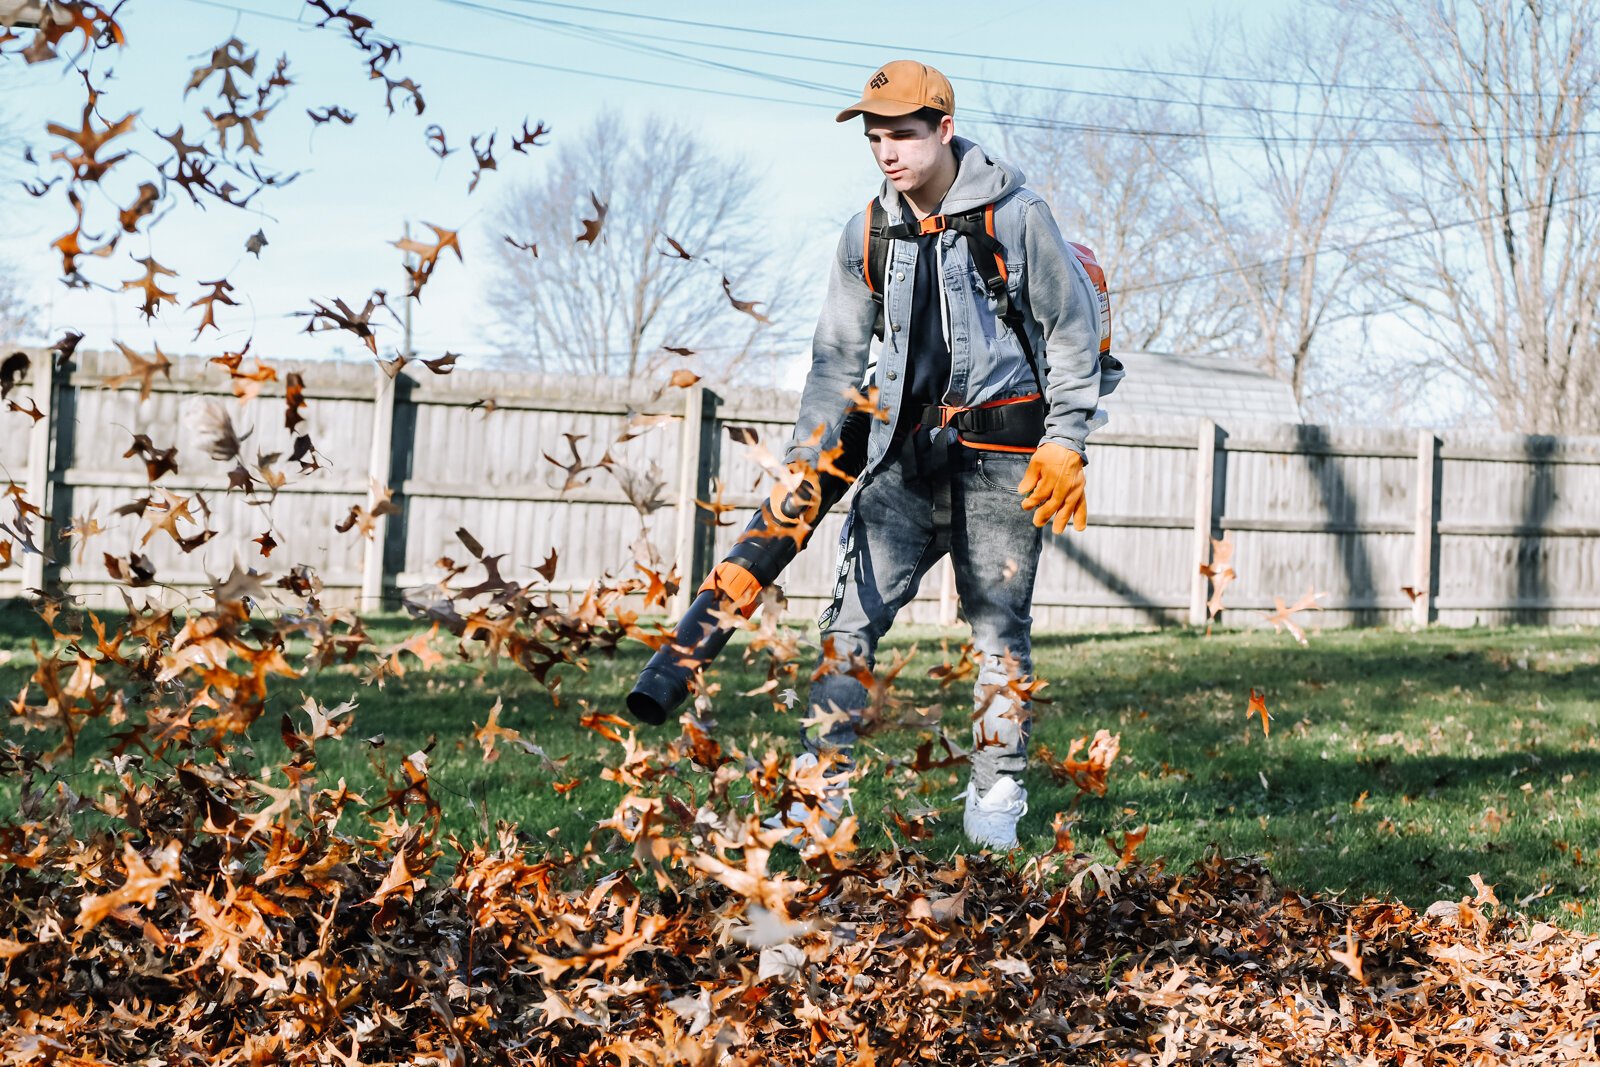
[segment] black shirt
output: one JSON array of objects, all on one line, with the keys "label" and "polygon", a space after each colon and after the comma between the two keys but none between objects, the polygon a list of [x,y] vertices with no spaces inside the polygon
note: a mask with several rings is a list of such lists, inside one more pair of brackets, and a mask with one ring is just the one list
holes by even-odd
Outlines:
[{"label": "black shirt", "polygon": [[[951,352],[942,325],[940,286],[937,245],[941,235],[936,233],[908,239],[917,244],[918,254],[913,286],[908,338],[906,344],[906,382],[902,393],[903,407],[910,419],[905,428],[914,423],[922,407],[943,403],[951,373]],[[907,218],[913,217],[909,207],[902,202],[902,208]]]}]

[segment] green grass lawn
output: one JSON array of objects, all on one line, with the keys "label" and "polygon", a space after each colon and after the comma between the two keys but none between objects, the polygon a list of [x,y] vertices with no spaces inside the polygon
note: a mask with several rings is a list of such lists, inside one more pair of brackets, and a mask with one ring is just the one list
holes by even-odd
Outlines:
[{"label": "green grass lawn", "polygon": [[[1600,929],[1594,868],[1600,857],[1600,647],[1592,630],[1506,629],[1412,633],[1383,630],[1314,633],[1307,648],[1272,632],[1132,632],[1036,635],[1036,663],[1053,703],[1038,710],[1033,740],[1064,754],[1071,740],[1102,727],[1120,733],[1122,754],[1105,796],[1082,799],[1074,834],[1079,849],[1110,857],[1105,838],[1149,824],[1141,855],[1183,869],[1214,843],[1229,855],[1260,854],[1283,883],[1308,891],[1397,897],[1416,907],[1469,892],[1469,875],[1480,872],[1506,902],[1579,928]],[[323,784],[343,778],[371,801],[384,798],[378,769],[437,739],[429,764],[450,830],[470,839],[501,818],[559,846],[579,848],[623,791],[598,775],[617,748],[577,723],[583,707],[624,715],[621,699],[645,657],[641,649],[566,671],[559,706],[517,667],[456,662],[371,686],[363,669],[343,667],[275,687],[272,707],[248,740],[257,760],[280,761],[279,716],[311,696],[328,705],[357,700],[354,725],[343,740],[319,746]],[[904,766],[927,731],[902,730],[873,736],[864,747],[856,800],[863,848],[884,845],[890,806],[942,808],[924,852],[941,858],[967,849],[960,834],[959,767],[916,775]],[[734,646],[723,656],[715,715],[719,740],[758,752],[770,744],[792,751],[800,713],[775,714],[765,697],[739,697],[765,678]],[[883,654],[917,645],[917,657],[899,678],[914,704],[945,704],[947,729],[965,747],[967,685],[942,690],[926,671],[941,661],[940,638],[959,644],[959,634],[912,628],[893,635]],[[0,689],[16,695],[33,668],[30,641],[46,633],[23,607],[0,609]],[[1052,844],[1052,821],[1077,792],[1036,764],[1029,772],[1030,811],[1020,828],[1025,850],[1037,854]],[[505,703],[500,721],[565,763],[553,772],[538,757],[510,747],[489,764],[471,735],[497,698]],[[411,632],[407,621],[387,616],[369,627],[379,642],[398,642]],[[1251,686],[1263,692],[1272,715],[1270,737],[1246,711]],[[5,736],[38,749],[52,739],[11,730]],[[551,787],[575,778],[580,784],[562,795]],[[664,742],[676,730],[644,731]]]}]

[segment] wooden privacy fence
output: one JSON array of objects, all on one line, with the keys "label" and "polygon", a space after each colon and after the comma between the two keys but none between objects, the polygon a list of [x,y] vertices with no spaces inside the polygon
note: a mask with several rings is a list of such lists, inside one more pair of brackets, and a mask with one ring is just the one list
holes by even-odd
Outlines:
[{"label": "wooden privacy fence", "polygon": [[[228,370],[196,358],[175,360],[170,381],[157,374],[144,401],[138,379],[107,385],[129,368],[121,354],[80,353],[71,367],[51,368],[47,353],[31,350],[32,368],[10,397],[43,416],[6,412],[0,472],[51,519],[43,543],[57,561],[15,549],[16,563],[0,571],[0,597],[50,584],[97,604],[121,605],[103,558],[143,553],[163,584],[143,592],[169,598],[199,591],[238,563],[278,577],[298,563],[318,574],[326,603],[394,607],[400,590],[437,581],[440,558],[471,559],[455,532],[467,528],[513,580],[528,581],[552,548],[559,553],[554,589],[580,591],[600,576],[629,574],[641,529],[666,559],[680,561],[689,591],[729,546],[764,493],[760,464],[727,430],[747,426],[778,456],[795,414],[796,397],[771,389],[720,397],[701,387],[659,390],[650,384],[490,371],[386,375],[370,363],[272,363],[278,375],[249,400],[236,400]],[[1219,426],[1200,418],[1155,420],[1113,410],[1111,424],[1091,437],[1087,532],[1046,537],[1033,608],[1037,627],[1072,628],[1203,622],[1208,586],[1199,571],[1214,537],[1230,537],[1237,577],[1225,594],[1224,624],[1265,625],[1255,613],[1313,590],[1326,594],[1310,625],[1596,623],[1600,618],[1600,439],[1273,424]],[[137,432],[161,449],[176,444],[178,470],[159,479],[157,490],[204,498],[215,538],[186,554],[166,532],[145,538],[151,521],[115,510],[152,490],[141,458],[124,455]],[[274,499],[228,490],[228,467],[203,453],[189,408],[222,403],[246,438],[246,457],[275,453],[288,479]],[[833,514],[784,578],[792,608],[816,616],[832,588],[840,514]],[[283,384],[291,370],[305,379],[304,424],[325,466],[302,478],[289,457]],[[932,572],[904,619],[953,623],[959,610],[947,566]],[[397,512],[341,533],[335,529],[355,505],[370,506],[374,485],[391,492]],[[105,532],[62,541],[61,532],[90,518]],[[735,504],[719,528],[695,501]],[[279,546],[265,560],[253,539],[270,529]],[[647,424],[633,440],[614,443],[631,418]],[[568,472],[557,465],[594,465],[608,452],[615,465]],[[15,494],[2,511],[10,525]]]}]

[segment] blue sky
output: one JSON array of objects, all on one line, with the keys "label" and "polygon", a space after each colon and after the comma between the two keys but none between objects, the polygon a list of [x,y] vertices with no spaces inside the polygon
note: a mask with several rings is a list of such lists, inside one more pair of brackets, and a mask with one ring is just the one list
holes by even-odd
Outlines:
[{"label": "blue sky", "polygon": [[[525,120],[547,122],[555,139],[578,136],[602,108],[636,116],[659,111],[688,122],[713,144],[753,167],[773,216],[773,235],[804,276],[821,278],[840,225],[877,186],[877,172],[855,126],[834,124],[831,112],[853,100],[870,70],[891,57],[923,58],[951,75],[961,110],[984,103],[985,87],[963,79],[1029,80],[1083,89],[1111,88],[1115,75],[1042,64],[1180,65],[1193,27],[1223,15],[1264,24],[1282,3],[1022,2],[977,20],[970,2],[735,4],[700,2],[652,5],[611,0],[614,12],[524,0],[411,0],[358,4],[385,35],[409,42],[394,74],[416,78],[426,95],[426,114],[385,113],[381,85],[366,80],[362,55],[337,32],[313,29],[298,2],[135,0],[121,9],[130,47],[109,59],[116,76],[101,109],[112,118],[138,108],[145,135],[186,122],[192,135],[211,86],[182,99],[189,73],[229,36],[240,36],[265,66],[287,52],[295,83],[284,106],[262,129],[271,168],[304,173],[292,186],[264,194],[248,211],[180,205],[153,230],[128,239],[108,262],[91,262],[93,277],[113,285],[140,272],[128,256],[150,255],[179,273],[177,292],[184,305],[202,292],[201,279],[229,277],[245,303],[218,312],[223,331],[191,341],[199,310],[170,310],[146,325],[133,293],[67,290],[58,283],[59,258],[47,247],[72,221],[58,192],[39,201],[8,191],[0,252],[32,278],[48,334],[78,328],[94,348],[111,342],[210,355],[254,337],[253,352],[269,359],[366,355],[334,333],[306,336],[293,312],[338,295],[357,305],[374,286],[401,292],[400,254],[387,243],[424,221],[459,230],[466,261],[442,263],[415,311],[415,344],[421,353],[488,353],[482,292],[493,280],[488,248],[501,237],[486,224],[494,202],[515,180],[537,176],[542,157],[505,151],[506,140]],[[12,62],[0,82],[6,116],[27,142],[49,149],[44,122],[73,120],[82,87],[58,62],[25,69]],[[499,168],[469,197],[467,137],[496,127],[500,130]],[[355,125],[313,127],[304,109],[333,103],[357,112]],[[426,149],[423,130],[436,122],[462,150],[441,162]],[[260,227],[271,243],[259,261],[243,253],[244,239]],[[940,55],[937,48],[1042,62],[1026,64]],[[768,32],[757,34],[630,17],[629,13]],[[797,350],[780,377],[797,385],[806,355]],[[132,188],[112,185],[112,197],[129,202]],[[839,38],[832,44],[779,34]]]}]

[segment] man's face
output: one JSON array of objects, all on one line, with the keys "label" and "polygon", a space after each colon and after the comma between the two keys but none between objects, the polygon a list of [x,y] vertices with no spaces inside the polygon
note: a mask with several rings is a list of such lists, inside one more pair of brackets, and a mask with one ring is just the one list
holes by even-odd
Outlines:
[{"label": "man's face", "polygon": [[953,118],[944,115],[937,126],[931,127],[920,119],[912,117],[890,117],[863,114],[865,135],[872,149],[879,168],[899,193],[914,193],[932,177],[953,136]]}]

